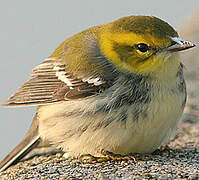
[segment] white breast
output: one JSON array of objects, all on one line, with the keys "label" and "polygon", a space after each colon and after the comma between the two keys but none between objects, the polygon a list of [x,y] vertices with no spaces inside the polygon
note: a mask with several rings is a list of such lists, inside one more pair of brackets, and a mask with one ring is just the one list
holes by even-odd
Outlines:
[{"label": "white breast", "polygon": [[[101,150],[105,150],[116,153],[124,154],[132,152],[145,153],[152,152],[162,144],[168,142],[168,141],[174,133],[183,111],[183,104],[185,100],[185,91],[181,92],[177,89],[176,79],[166,84],[161,85],[153,89],[153,93],[155,95],[149,103],[141,104],[135,104],[123,106],[117,109],[110,113],[97,113],[92,115],[92,111],[94,112],[97,104],[105,101],[105,99],[95,100],[95,97],[77,101],[69,101],[42,106],[38,109],[38,115],[40,123],[39,132],[42,138],[47,140],[56,147],[60,147],[65,151],[73,152],[74,157],[83,154],[91,154],[97,156],[101,155]],[[112,116],[113,112],[115,117],[108,126],[100,127],[99,124],[105,119]],[[125,109],[127,111],[128,117],[125,123],[121,122],[120,117]],[[134,115],[134,109],[136,108],[142,110],[141,115],[136,119]],[[80,112],[73,116],[69,116],[69,113]],[[87,115],[88,110],[91,114]]]}]

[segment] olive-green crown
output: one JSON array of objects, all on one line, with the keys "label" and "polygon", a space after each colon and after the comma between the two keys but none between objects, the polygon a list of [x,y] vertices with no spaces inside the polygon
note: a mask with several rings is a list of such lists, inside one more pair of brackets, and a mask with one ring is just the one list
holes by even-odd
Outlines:
[{"label": "olive-green crown", "polygon": [[111,31],[114,32],[122,32],[120,31],[132,32],[138,34],[147,34],[147,33],[161,38],[162,37],[169,36],[174,37],[178,37],[178,34],[169,24],[162,20],[153,16],[128,16],[119,19],[111,23]]}]

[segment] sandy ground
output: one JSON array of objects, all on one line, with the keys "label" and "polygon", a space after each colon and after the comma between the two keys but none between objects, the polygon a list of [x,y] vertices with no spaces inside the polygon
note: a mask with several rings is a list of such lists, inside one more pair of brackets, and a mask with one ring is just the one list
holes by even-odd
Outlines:
[{"label": "sandy ground", "polygon": [[150,155],[133,155],[131,160],[123,161],[111,161],[100,163],[85,163],[74,160],[70,161],[58,156],[60,154],[48,156],[38,156],[26,161],[17,164],[1,174],[1,179],[92,179],[160,179],[199,179],[199,119],[191,121],[188,117],[186,121],[182,126],[182,131],[179,133],[177,138],[169,144],[170,150],[166,150],[162,152]]},{"label": "sandy ground", "polygon": [[[160,179],[164,180],[169,179],[199,179],[199,75],[198,71],[199,67],[199,49],[197,48],[183,56],[185,67],[185,76],[187,80],[188,98],[188,102],[185,109],[182,122],[179,126],[178,134],[174,140],[170,142],[169,146],[170,150],[167,150],[150,155],[139,155],[129,156],[132,160],[120,161],[109,161],[101,163],[85,163],[75,160],[72,161],[66,160],[58,154],[54,155],[37,156],[29,160],[21,162],[5,171],[0,174],[0,179],[75,179],[148,179]],[[195,41],[199,39],[199,27],[195,26],[194,30],[189,28],[184,30],[181,34],[187,38]],[[198,18],[194,19],[193,17],[198,17],[193,14],[191,20],[187,19],[186,27],[192,27],[192,24],[199,24]]]}]

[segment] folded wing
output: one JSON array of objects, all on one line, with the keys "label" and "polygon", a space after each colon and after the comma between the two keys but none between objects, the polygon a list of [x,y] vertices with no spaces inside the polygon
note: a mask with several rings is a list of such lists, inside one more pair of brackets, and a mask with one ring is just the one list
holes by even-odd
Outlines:
[{"label": "folded wing", "polygon": [[46,59],[43,63],[34,68],[31,75],[31,79],[27,82],[12,96],[7,101],[2,104],[4,106],[13,106],[38,105],[50,103],[67,100],[84,98],[90,96],[91,96],[103,91],[107,86],[106,82],[100,77],[93,76],[87,77],[80,79],[73,77],[73,75],[66,71],[67,67],[62,61],[55,61],[55,59]]}]

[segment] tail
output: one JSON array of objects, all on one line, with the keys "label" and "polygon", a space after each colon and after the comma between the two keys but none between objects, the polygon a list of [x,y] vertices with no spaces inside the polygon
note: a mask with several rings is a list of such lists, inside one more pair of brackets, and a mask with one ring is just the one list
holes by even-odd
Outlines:
[{"label": "tail", "polygon": [[0,172],[5,170],[11,166],[17,163],[18,162],[24,157],[33,149],[37,146],[38,146],[39,142],[40,142],[40,138],[38,132],[38,124],[37,115],[36,115],[33,121],[29,130],[23,140],[0,162]]}]

